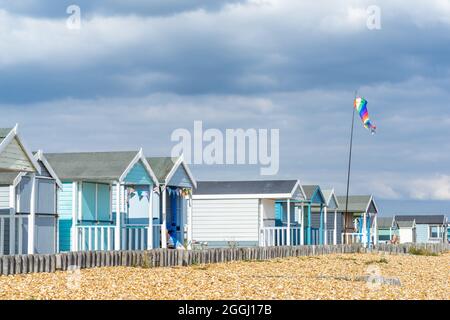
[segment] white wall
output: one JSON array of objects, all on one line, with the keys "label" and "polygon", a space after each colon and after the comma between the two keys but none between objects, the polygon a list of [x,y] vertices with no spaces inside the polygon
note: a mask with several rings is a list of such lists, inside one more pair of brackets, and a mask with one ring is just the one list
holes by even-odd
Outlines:
[{"label": "white wall", "polygon": [[193,240],[205,242],[244,241],[258,241],[258,199],[208,199],[204,200],[194,199],[192,215],[193,219]]},{"label": "white wall", "polygon": [[9,186],[0,186],[0,212],[1,214],[1,209],[5,209],[2,211],[4,211],[9,214],[10,203],[9,194],[10,191]]},{"label": "white wall", "polygon": [[399,230],[400,242],[401,243],[412,243],[413,241],[413,229],[411,228],[402,228]]},{"label": "white wall", "polygon": [[270,199],[262,199],[263,211],[263,215],[264,219],[275,219],[275,201]]}]

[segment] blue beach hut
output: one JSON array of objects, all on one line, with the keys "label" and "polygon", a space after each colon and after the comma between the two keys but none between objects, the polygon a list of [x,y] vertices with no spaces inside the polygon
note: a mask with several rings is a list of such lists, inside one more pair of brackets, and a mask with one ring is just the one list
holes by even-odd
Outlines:
[{"label": "blue beach hut", "polygon": [[55,153],[46,155],[50,163],[62,181],[63,187],[59,194],[58,201],[58,210],[60,215],[59,228],[59,241],[60,251],[107,250],[125,250],[129,249],[140,250],[153,248],[153,207],[154,189],[160,185],[141,150],[140,151],[120,152],[99,152]]},{"label": "blue beach hut", "polygon": [[158,201],[155,202],[155,210],[158,214],[154,216],[155,224],[160,226],[161,233],[159,241],[162,248],[171,247],[185,247],[190,248],[192,240],[192,189],[197,187],[197,183],[189,167],[182,156],[178,157],[148,157],[147,160],[155,174],[160,184],[157,196]]}]

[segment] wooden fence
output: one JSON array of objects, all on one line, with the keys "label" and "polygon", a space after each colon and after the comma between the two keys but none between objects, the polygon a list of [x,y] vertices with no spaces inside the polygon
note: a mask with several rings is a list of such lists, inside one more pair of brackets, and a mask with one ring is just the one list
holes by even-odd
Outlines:
[{"label": "wooden fence", "polygon": [[[231,248],[224,248],[197,250],[183,250],[157,249],[146,251],[94,251],[72,252],[49,255],[41,255],[37,254],[31,255],[0,256],[0,275],[20,274],[44,272],[50,272],[99,267],[118,266],[141,267],[145,268],[162,267],[185,266],[201,264],[220,263],[235,261],[268,260],[279,258],[333,254],[357,253],[370,251],[396,253],[407,253],[409,247],[404,245],[396,246],[380,245],[372,249],[365,249],[359,243],[350,245],[331,245],[309,246],[277,247]],[[449,250],[448,245],[425,245],[429,250],[435,253]]]}]

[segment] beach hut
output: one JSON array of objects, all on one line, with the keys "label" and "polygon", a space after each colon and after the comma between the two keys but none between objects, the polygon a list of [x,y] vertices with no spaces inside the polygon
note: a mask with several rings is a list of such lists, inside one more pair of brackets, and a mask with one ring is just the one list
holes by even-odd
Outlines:
[{"label": "beach hut", "polygon": [[[0,183],[0,254],[35,253],[36,237],[36,209],[40,202],[36,199],[36,195],[38,188],[36,176],[40,174],[41,167],[36,158],[26,146],[19,132],[19,128],[17,124],[14,128],[0,128],[0,174],[1,172]],[[25,180],[30,180],[26,190],[16,190],[25,185]],[[17,210],[19,196],[21,196],[21,211]],[[27,226],[35,226],[30,228]]]},{"label": "beach hut", "polygon": [[0,254],[7,254],[30,254],[34,253],[41,254],[49,254],[56,253],[58,249],[57,238],[57,223],[58,217],[56,205],[57,197],[57,190],[62,187],[61,182],[49,164],[41,151],[37,151],[33,157],[39,167],[39,172],[0,172],[0,198],[4,200],[0,204],[0,212],[9,214],[8,224],[4,224],[2,229],[3,239],[3,244],[0,244]]},{"label": "beach hut", "polygon": [[395,220],[394,217],[378,217],[377,220],[377,229],[378,243],[391,243],[391,241],[393,241],[394,236],[399,236],[398,230],[398,225]]},{"label": "beach hut", "polygon": [[[306,196],[301,185],[298,180],[259,180],[257,181],[203,181],[198,183],[193,195],[192,226],[192,238],[194,242],[206,244],[211,247],[244,246],[277,246],[301,244],[303,235],[301,221],[301,208],[306,200]],[[284,211],[276,213],[277,208],[284,207]]]},{"label": "beach hut", "polygon": [[319,185],[303,185],[302,187],[305,193],[306,197],[306,210],[303,219],[305,227],[305,244],[310,245],[317,245],[325,243],[325,228],[324,228],[326,201],[325,197]]},{"label": "beach hut", "polygon": [[[405,224],[409,223],[409,228],[411,228],[411,222],[414,221],[415,231],[415,239],[413,238],[413,242],[420,243],[445,243],[447,236],[446,231],[447,233],[448,221],[446,215],[396,215],[394,218],[398,224]],[[404,231],[406,235],[404,239],[410,240],[411,237],[407,234],[407,231]],[[402,238],[402,234],[400,234],[400,241],[403,242]],[[407,228],[406,226],[403,228]]]},{"label": "beach hut", "polygon": [[159,242],[162,248],[171,247],[191,247],[192,226],[190,225],[192,209],[192,189],[196,187],[197,183],[184,158],[180,157],[148,157],[147,161],[155,174],[160,184],[155,203],[155,225],[160,225],[160,238]]},{"label": "beach hut", "polygon": [[416,223],[414,219],[412,220],[408,220],[396,221],[396,222],[398,226],[399,242],[402,244],[409,243],[416,243]]},{"label": "beach hut", "polygon": [[59,228],[59,245],[60,251],[112,250],[141,250],[153,248],[154,239],[153,234],[158,232],[153,225],[153,209],[154,189],[159,186],[158,180],[151,169],[141,149],[140,151],[122,152],[95,152],[59,153],[45,154],[48,160],[62,181],[62,189],[59,193],[58,200],[58,211],[60,215]]},{"label": "beach hut", "polygon": [[342,243],[348,244],[349,243],[362,243],[365,245],[377,244],[378,239],[376,234],[377,226],[377,220],[378,208],[372,195],[353,195],[348,197],[348,209],[346,212],[346,203],[347,198],[344,196],[338,196],[339,207],[338,208],[338,212],[342,214],[343,218],[343,222]]},{"label": "beach hut", "polygon": [[325,199],[324,216],[324,244],[332,244],[337,245],[341,239],[340,235],[342,231],[342,219],[338,212],[339,202],[333,188],[328,190],[322,190]]}]

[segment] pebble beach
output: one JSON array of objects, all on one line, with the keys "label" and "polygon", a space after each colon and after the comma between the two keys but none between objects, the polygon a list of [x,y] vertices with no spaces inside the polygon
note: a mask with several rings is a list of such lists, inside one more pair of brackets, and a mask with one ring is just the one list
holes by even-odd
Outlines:
[{"label": "pebble beach", "polygon": [[159,268],[110,267],[79,270],[64,272],[0,276],[0,299],[19,299],[23,300],[38,299],[76,300],[87,299],[104,300],[127,299],[138,300],[193,299],[197,300],[210,299],[310,299],[315,300],[344,299],[361,300],[384,299],[400,300],[413,299],[450,300],[450,252],[437,256],[391,255],[379,254],[353,254],[304,257],[260,261],[236,262],[185,267]]}]

